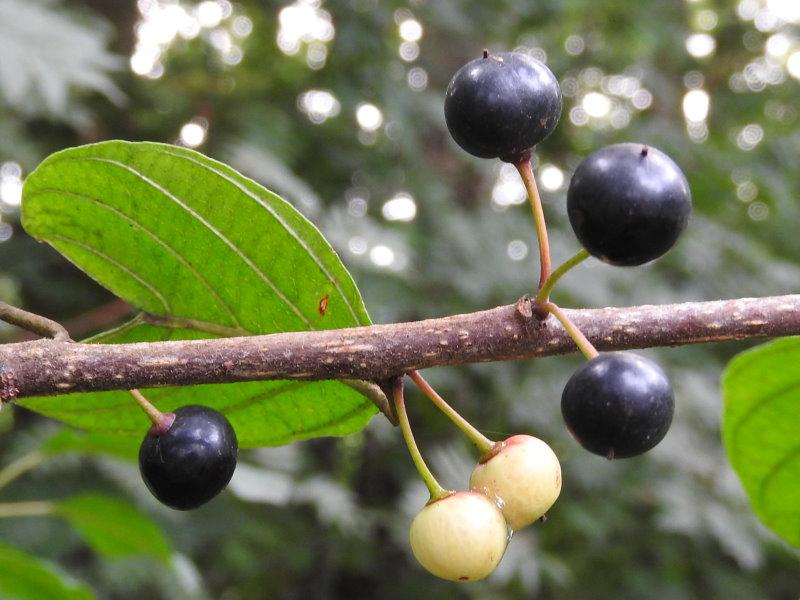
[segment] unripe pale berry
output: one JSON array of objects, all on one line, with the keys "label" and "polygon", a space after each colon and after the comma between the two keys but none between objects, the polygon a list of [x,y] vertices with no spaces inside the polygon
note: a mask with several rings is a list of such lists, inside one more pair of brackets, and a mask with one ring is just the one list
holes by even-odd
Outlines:
[{"label": "unripe pale berry", "polygon": [[499,505],[508,524],[514,531],[526,526],[543,516],[559,496],[561,488],[561,469],[558,459],[550,447],[540,439],[527,435],[515,435],[504,441],[500,450],[476,466],[470,478],[470,489],[484,494]]},{"label": "unripe pale berry", "polygon": [[410,542],[413,554],[420,564],[437,577],[453,581],[475,581],[485,578],[495,569],[504,554],[509,535],[507,524],[498,506],[483,494],[469,492],[457,492],[428,504],[415,516],[410,529]]}]

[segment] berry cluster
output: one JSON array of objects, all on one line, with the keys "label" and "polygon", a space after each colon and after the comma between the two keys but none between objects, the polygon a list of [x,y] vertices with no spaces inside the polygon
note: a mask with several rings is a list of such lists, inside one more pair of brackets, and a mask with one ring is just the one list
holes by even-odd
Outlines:
[{"label": "berry cluster", "polygon": [[[647,145],[627,143],[608,146],[587,157],[575,170],[567,195],[567,212],[574,232],[584,248],[557,269],[551,268],[546,226],[531,164],[534,147],[553,132],[561,115],[561,92],[556,78],[544,64],[522,53],[490,54],[484,50],[483,56],[466,64],[453,77],[446,92],[445,115],[449,131],[462,149],[481,158],[499,158],[516,166],[528,191],[538,238],[541,267],[537,294],[532,300],[539,318],[556,317],[588,360],[571,377],[562,391],[561,408],[567,428],[585,449],[610,459],[636,456],[656,446],[666,434],[672,419],[674,404],[672,388],[663,370],[651,361],[635,354],[613,353],[601,355],[549,296],[557,281],[571,268],[591,255],[613,266],[635,266],[654,260],[670,249],[686,226],[692,208],[689,186],[679,167],[665,154]],[[500,562],[512,532],[542,519],[561,493],[561,465],[548,444],[531,435],[515,435],[499,443],[486,438],[442,399],[415,370],[407,374],[476,446],[481,457],[470,477],[468,492],[442,489],[426,465],[416,445],[405,409],[402,378],[395,380],[394,404],[403,435],[415,464],[432,497],[414,519],[410,531],[410,545],[417,560],[433,574],[452,581],[474,581],[488,576]],[[235,433],[225,416],[207,407],[185,406],[172,413],[160,413],[136,389],[130,392],[154,423],[140,446],[139,467],[148,489],[163,503],[178,510],[194,509],[217,495],[228,484],[236,465],[238,447]]]},{"label": "berry cluster", "polygon": [[512,532],[523,528],[542,518],[558,498],[561,488],[561,468],[555,453],[544,441],[528,435],[515,435],[501,442],[491,442],[469,424],[438,396],[417,372],[411,371],[410,375],[424,393],[452,419],[477,446],[482,455],[469,480],[469,491],[458,492],[442,489],[425,464],[413,439],[405,409],[401,382],[395,388],[395,403],[401,428],[417,467],[431,494],[431,499],[413,520],[410,530],[410,543],[413,554],[426,569],[438,577],[454,581],[476,581],[489,575],[500,562]]},{"label": "berry cluster", "polygon": [[[672,247],[687,224],[692,207],[688,182],[680,169],[665,153],[643,144],[624,143],[607,146],[585,158],[576,169],[567,192],[567,210],[571,226],[585,250],[562,271],[551,272],[543,216],[537,224],[542,262],[539,294],[534,299],[543,313],[551,312],[560,320],[590,360],[572,375],[562,394],[562,412],[568,428],[580,443],[590,451],[612,458],[635,456],[652,448],[665,436],[671,422],[674,402],[670,384],[664,372],[654,363],[637,355],[614,353],[601,356],[548,297],[555,282],[566,270],[589,255],[615,266],[637,266],[660,257]],[[517,166],[526,183],[536,215],[542,212],[529,161],[534,147],[551,133],[560,118],[561,96],[556,79],[545,65],[526,55],[506,52],[494,56],[485,51],[483,56],[462,67],[450,82],[445,103],[446,123],[453,137],[462,148],[478,157],[498,157]]]},{"label": "berry cluster", "polygon": [[[585,449],[610,459],[633,457],[650,450],[662,440],[671,425],[674,406],[673,390],[664,371],[655,363],[637,354],[616,352],[601,355],[561,309],[548,298],[559,278],[590,255],[613,266],[639,266],[667,253],[687,225],[691,209],[689,184],[680,169],[665,153],[645,144],[624,143],[607,146],[585,158],[575,170],[567,194],[567,212],[571,226],[584,249],[555,270],[551,268],[545,221],[531,164],[534,147],[552,133],[561,115],[561,92],[556,78],[544,64],[522,53],[490,54],[485,50],[482,57],[465,64],[453,77],[447,89],[444,109],[447,126],[457,145],[479,158],[499,158],[516,166],[529,194],[539,245],[541,266],[538,290],[532,301],[539,318],[556,317],[588,360],[568,380],[560,402],[567,429]],[[401,393],[395,393],[395,403],[411,454],[431,493],[431,499],[411,525],[411,547],[416,558],[430,572],[442,578],[459,581],[482,579],[497,566],[505,549],[509,531],[522,528],[541,518],[557,499],[562,485],[559,461],[548,445],[533,436],[517,435],[497,444],[489,441],[432,391],[416,372],[408,373],[420,387],[477,445],[483,456],[470,477],[470,492],[443,491],[423,462],[411,435]]]}]

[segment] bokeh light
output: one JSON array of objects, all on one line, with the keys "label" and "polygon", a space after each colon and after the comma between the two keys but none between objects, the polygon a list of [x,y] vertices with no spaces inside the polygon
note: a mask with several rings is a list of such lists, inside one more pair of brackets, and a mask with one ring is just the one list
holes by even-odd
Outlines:
[{"label": "bokeh light", "polygon": [[384,120],[383,115],[379,108],[373,104],[367,103],[361,103],[356,110],[356,119],[360,128],[368,132],[373,132],[380,128]]},{"label": "bokeh light", "polygon": [[382,214],[385,219],[389,221],[394,221],[409,222],[414,220],[417,212],[417,207],[414,198],[409,194],[405,192],[400,192],[385,202],[382,208]]},{"label": "bokeh light", "polygon": [[301,94],[298,99],[298,108],[305,113],[311,122],[315,124],[320,124],[330,118],[337,116],[341,109],[341,105],[335,96],[329,90],[310,90]]}]

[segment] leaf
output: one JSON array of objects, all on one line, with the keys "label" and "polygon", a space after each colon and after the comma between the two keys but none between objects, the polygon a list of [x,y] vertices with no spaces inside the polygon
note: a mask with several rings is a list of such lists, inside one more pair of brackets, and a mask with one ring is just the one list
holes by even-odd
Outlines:
[{"label": "leaf", "polygon": [[724,400],[723,437],[729,460],[740,478],[755,512],[766,525],[795,546],[800,546],[800,337],[777,340],[741,354],[732,360],[724,374],[722,387]]},{"label": "leaf", "polygon": [[169,560],[172,550],[159,525],[129,503],[104,495],[87,494],[70,498],[57,504],[54,512],[68,521],[94,550],[106,558],[118,558],[136,555],[149,555],[165,561]]},{"label": "leaf", "polygon": [[[214,337],[222,330],[243,335],[346,327],[371,323],[356,285],[332,248],[311,223],[281,198],[228,167],[190,150],[159,144],[114,141],[70,149],[48,157],[26,180],[23,192],[23,225],[33,237],[46,241],[111,291],[149,313],[208,323],[207,332],[151,325],[138,318],[95,341],[110,343]],[[377,411],[366,398],[340,382],[272,382],[153,389],[146,394],[167,410],[188,402],[208,405],[228,415],[242,446],[272,445],[322,435],[343,435],[361,429]],[[23,406],[83,428],[141,436],[147,427],[147,419],[124,392],[110,392],[19,400]]]},{"label": "leaf", "polygon": [[93,593],[83,585],[60,573],[51,565],[35,557],[6,544],[0,543],[0,597],[6,600],[81,600],[90,600],[95,597]]},{"label": "leaf", "polygon": [[41,450],[49,456],[73,452],[85,455],[108,455],[128,461],[137,459],[139,441],[126,437],[98,432],[82,432],[67,428],[62,428],[45,441]]}]

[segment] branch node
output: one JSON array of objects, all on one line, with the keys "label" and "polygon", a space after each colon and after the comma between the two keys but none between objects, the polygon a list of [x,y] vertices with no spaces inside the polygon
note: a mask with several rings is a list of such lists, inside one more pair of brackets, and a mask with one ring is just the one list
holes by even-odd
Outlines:
[{"label": "branch node", "polygon": [[516,301],[515,307],[516,313],[527,321],[533,317],[532,302],[530,296],[525,295]]}]

